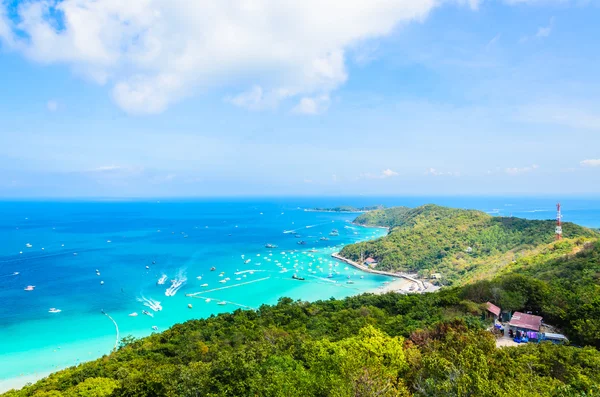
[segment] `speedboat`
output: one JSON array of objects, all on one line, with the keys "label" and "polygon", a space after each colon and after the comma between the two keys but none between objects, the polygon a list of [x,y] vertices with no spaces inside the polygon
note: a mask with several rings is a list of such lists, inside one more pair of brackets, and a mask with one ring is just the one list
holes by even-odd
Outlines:
[{"label": "speedboat", "polygon": [[183,278],[172,280],[172,285],[168,288],[166,289],[165,294],[167,296],[174,296],[177,292],[183,285],[187,280],[184,276]]},{"label": "speedboat", "polygon": [[212,299],[208,298],[206,299],[205,300],[206,304],[207,303],[211,302],[211,300]]},{"label": "speedboat", "polygon": [[206,283],[204,284],[202,284],[201,287],[208,287],[208,284]]},{"label": "speedboat", "polygon": [[26,291],[33,291],[35,288],[35,286],[29,285],[23,289]]},{"label": "speedboat", "polygon": [[305,280],[305,278],[297,276],[295,273],[292,277],[292,279],[303,281]]},{"label": "speedboat", "polygon": [[279,247],[276,245],[272,244],[268,243],[270,244],[266,244],[265,247],[265,248],[274,249]]},{"label": "speedboat", "polygon": [[228,281],[225,279],[218,281],[221,283],[225,283]]},{"label": "speedboat", "polygon": [[216,267],[211,267],[210,271],[215,271],[216,269]]},{"label": "speedboat", "polygon": [[26,243],[26,247],[28,248],[32,248],[32,244],[28,243]]},{"label": "speedboat", "polygon": [[244,264],[247,264],[251,262],[251,259],[248,259],[244,261]]},{"label": "speedboat", "polygon": [[163,274],[159,280],[157,281],[157,285],[162,285],[166,282],[167,278],[167,275]]},{"label": "speedboat", "polygon": [[302,241],[298,241],[297,244],[301,245],[305,245],[307,243],[305,241],[301,240]]},{"label": "speedboat", "polygon": [[222,301],[218,302],[218,305],[225,305],[228,303],[225,301]]},{"label": "speedboat", "polygon": [[152,326],[152,328],[154,331],[158,331],[158,327],[156,326]]},{"label": "speedboat", "polygon": [[20,272],[14,272],[13,275],[15,276],[20,274]]},{"label": "speedboat", "polygon": [[132,317],[137,317],[138,315],[138,313],[136,312],[132,312],[134,313],[130,313],[129,316]]},{"label": "speedboat", "polygon": [[49,311],[49,313],[60,313],[61,311],[60,309],[54,308],[50,308]]},{"label": "speedboat", "polygon": [[143,314],[148,316],[153,317],[153,314],[145,310],[143,310],[142,313]]}]

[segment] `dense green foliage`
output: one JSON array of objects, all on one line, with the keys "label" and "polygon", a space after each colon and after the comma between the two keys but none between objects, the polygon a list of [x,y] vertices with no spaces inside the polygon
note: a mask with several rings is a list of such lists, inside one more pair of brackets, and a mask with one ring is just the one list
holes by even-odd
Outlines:
[{"label": "dense green foliage", "polygon": [[365,295],[346,299],[307,303],[281,299],[277,306],[262,306],[257,312],[241,311],[177,325],[167,331],[139,340],[130,340],[117,351],[109,356],[62,371],[20,391],[10,392],[6,396],[340,396],[468,396],[495,396],[503,394],[518,396],[591,396],[600,391],[600,353],[592,348],[581,349],[545,343],[518,348],[496,349],[492,334],[482,329],[479,305],[461,300],[461,290],[453,289],[436,294],[418,295]]},{"label": "dense green foliage", "polygon": [[[441,273],[446,285],[459,281],[464,282],[472,279],[492,276],[504,266],[521,256],[548,244],[554,240],[554,221],[528,220],[510,217],[494,217],[479,211],[455,209],[431,205],[427,205],[412,209],[402,207],[370,212],[360,216],[355,221],[359,223],[392,227],[387,236],[376,240],[345,246],[339,254],[355,261],[360,260],[361,255],[373,257],[379,262],[378,270],[388,270],[408,272],[421,272],[425,276],[429,273]],[[587,238],[599,237],[597,232],[571,223],[564,223],[563,228],[564,236],[568,238],[578,237]]]},{"label": "dense green foliage", "polygon": [[400,225],[410,208],[406,207],[394,207],[387,209],[380,209],[363,214],[357,217],[354,222],[361,225],[370,226],[394,227]]},{"label": "dense green foliage", "polygon": [[463,298],[479,301],[492,301],[506,310],[526,310],[542,315],[545,321],[559,327],[568,334],[573,342],[582,345],[593,345],[600,349],[600,241],[583,243],[577,240],[563,240],[548,247],[537,255],[522,258],[506,267],[500,276],[490,281],[482,281],[462,287]]},{"label": "dense green foliage", "polygon": [[[517,257],[503,266],[496,277],[442,290],[435,294],[413,295],[363,295],[340,300],[329,300],[310,303],[283,298],[274,306],[265,305],[256,311],[242,310],[176,325],[165,332],[141,339],[124,338],[119,349],[108,356],[58,372],[24,389],[6,393],[6,397],[207,396],[550,396],[600,396],[600,293],[600,242],[586,229],[569,225],[566,234],[579,237],[539,246],[532,255]],[[522,245],[536,245],[535,232],[545,233],[546,222],[530,222],[517,219],[492,219],[475,211],[455,211],[428,206],[419,214],[404,217],[392,232],[407,227],[417,228],[428,221],[433,233],[419,232],[433,244],[438,232],[454,239],[471,237],[467,230],[472,226],[488,236],[485,241],[499,251],[518,242]],[[547,342],[498,349],[484,317],[486,301],[492,301],[505,310],[532,311],[567,334],[574,345],[588,347],[558,346]],[[461,222],[458,233],[441,228],[447,215]]]}]

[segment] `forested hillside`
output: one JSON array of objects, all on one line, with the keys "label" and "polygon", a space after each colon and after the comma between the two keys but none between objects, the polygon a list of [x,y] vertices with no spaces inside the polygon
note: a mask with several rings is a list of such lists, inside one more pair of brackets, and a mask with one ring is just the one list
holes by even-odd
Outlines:
[{"label": "forested hillside", "polygon": [[[493,217],[481,211],[455,209],[433,205],[426,205],[412,209],[401,207],[371,212],[360,216],[356,219],[357,223],[392,227],[390,233],[385,237],[372,241],[345,246],[340,253],[344,257],[357,261],[363,256],[372,257],[378,261],[378,270],[387,270],[409,272],[420,272],[425,276],[431,273],[442,273],[444,285],[492,276],[507,264],[524,255],[532,254],[554,240],[555,221],[528,220],[510,217]],[[564,223],[563,228],[565,238],[596,238],[599,234],[595,231],[570,223]]]},{"label": "forested hillside", "polygon": [[[64,396],[413,396],[594,396],[600,394],[600,353],[593,346],[600,347],[599,243],[581,243],[572,240],[555,243],[535,257],[521,259],[507,267],[504,274],[490,281],[481,281],[465,287],[444,289],[435,294],[415,295],[368,295],[310,303],[281,299],[276,306],[263,306],[257,311],[239,311],[177,325],[167,331],[139,340],[125,339],[119,350],[109,356],[62,371],[20,391],[10,392],[5,396],[59,397]],[[553,345],[547,342],[497,350],[492,333],[485,331],[482,316],[487,299],[510,310],[530,310],[543,316],[546,321],[561,326],[575,344],[591,346],[585,348]]]}]

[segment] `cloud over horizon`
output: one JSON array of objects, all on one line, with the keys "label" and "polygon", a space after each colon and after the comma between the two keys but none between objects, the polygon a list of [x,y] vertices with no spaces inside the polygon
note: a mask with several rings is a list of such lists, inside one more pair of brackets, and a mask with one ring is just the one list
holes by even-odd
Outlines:
[{"label": "cloud over horizon", "polygon": [[439,4],[450,3],[477,8],[479,2],[475,0],[414,1],[410,0],[343,0],[317,1],[265,0],[237,3],[214,0],[191,2],[183,0],[136,0],[124,1],[65,0],[61,1],[40,0],[18,3],[15,16],[9,17],[5,3],[0,3],[0,42],[40,63],[62,63],[99,84],[111,86],[114,101],[128,113],[159,113],[182,98],[213,87],[228,86],[230,79],[250,87],[250,91],[234,94],[229,102],[254,109],[273,106],[284,100],[296,102],[295,113],[317,114],[328,107],[328,94],[348,80],[344,51],[355,44],[390,34],[399,24],[423,20]]}]

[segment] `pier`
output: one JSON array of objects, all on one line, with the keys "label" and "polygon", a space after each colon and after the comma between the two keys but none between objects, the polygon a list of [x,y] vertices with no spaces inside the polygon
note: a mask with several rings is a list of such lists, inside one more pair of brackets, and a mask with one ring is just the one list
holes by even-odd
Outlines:
[{"label": "pier", "polygon": [[360,270],[365,272],[393,277],[406,279],[416,284],[417,284],[419,291],[425,291],[426,287],[422,281],[414,278],[407,275],[395,273],[384,271],[375,270],[346,258],[342,257],[339,253],[333,253],[331,256]]}]

